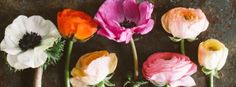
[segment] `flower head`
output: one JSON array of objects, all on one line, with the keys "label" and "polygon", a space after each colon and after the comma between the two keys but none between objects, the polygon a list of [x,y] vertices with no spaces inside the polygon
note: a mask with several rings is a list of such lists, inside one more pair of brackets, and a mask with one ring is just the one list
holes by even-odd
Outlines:
[{"label": "flower head", "polygon": [[186,8],[182,7],[178,7],[173,9],[172,9],[163,15],[161,19],[162,25],[165,31],[171,34],[175,37],[182,39],[195,39],[201,32],[205,31],[208,27],[209,23],[205,15],[202,11],[201,9]]},{"label": "flower head", "polygon": [[53,46],[54,42],[59,38],[60,38],[60,35],[55,26],[51,21],[47,20],[46,20],[40,16],[34,16],[28,17],[21,15],[20,15],[11,24],[6,27],[4,39],[2,41],[0,45],[2,51],[4,51],[9,54],[7,54],[7,60],[10,65],[16,69],[36,68],[42,66],[46,61],[48,56],[47,55],[45,51],[47,49]]},{"label": "flower head", "polygon": [[59,30],[63,37],[69,38],[74,37],[79,40],[85,40],[89,38],[97,31],[97,27],[98,25],[90,16],[83,12],[70,9],[64,9],[63,11],[58,13],[57,18],[57,19]]},{"label": "flower head", "polygon": [[113,73],[117,65],[117,57],[115,53],[110,53],[106,51],[96,51],[94,52],[88,53],[80,57],[76,65],[73,69],[71,73],[71,76],[72,74],[73,78],[71,78],[71,83],[73,86],[74,87],[87,87],[89,85],[95,85],[104,80],[109,74]]},{"label": "flower head", "polygon": [[135,34],[139,34],[143,35],[146,34],[152,30],[154,23],[153,19],[151,19],[151,15],[153,10],[153,5],[150,3],[146,1],[140,2],[142,3],[137,3],[136,0],[106,0],[99,9],[95,17],[95,21],[96,20],[100,23],[101,27],[101,29],[97,33],[112,40],[119,42],[124,42],[128,43],[131,39],[134,33]]},{"label": "flower head", "polygon": [[198,53],[198,60],[200,64],[201,65],[205,67],[206,69],[213,70],[220,70],[224,65],[226,61],[228,54],[228,48],[226,48],[224,44],[219,41],[215,39],[211,39],[204,41],[199,44]]},{"label": "flower head", "polygon": [[143,67],[143,74],[145,78],[154,84],[158,86],[170,85],[171,87],[186,86],[194,86],[195,84],[195,83],[192,77],[189,76],[193,74],[197,71],[197,67],[188,57],[181,54],[175,53],[171,53],[165,52],[163,53],[155,53],[153,54],[144,62]]}]

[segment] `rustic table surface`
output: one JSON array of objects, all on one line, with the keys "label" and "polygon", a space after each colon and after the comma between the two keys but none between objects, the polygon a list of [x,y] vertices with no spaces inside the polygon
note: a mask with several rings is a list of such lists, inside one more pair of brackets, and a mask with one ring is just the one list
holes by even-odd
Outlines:
[{"label": "rustic table surface", "polygon": [[[186,43],[186,53],[195,63],[199,65],[197,61],[197,49],[200,42],[209,38],[215,38],[223,42],[229,49],[229,54],[227,62],[221,71],[220,70],[221,79],[215,79],[215,87],[236,87],[236,44],[236,0],[158,0],[154,0],[155,8],[153,13],[153,17],[155,20],[155,26],[149,34],[138,37],[140,38],[136,43],[140,62],[139,67],[142,68],[142,64],[145,59],[151,54],[155,52],[179,52],[179,44],[171,42],[168,37],[169,35],[163,29],[161,25],[160,20],[161,16],[167,11],[172,8],[179,6],[198,8],[201,8],[206,15],[210,23],[208,30],[204,32],[199,35],[199,40],[190,43]],[[49,19],[56,24],[56,18],[57,12],[65,8],[70,8],[79,10],[84,11],[93,16],[94,16],[99,7],[103,2],[105,0],[0,0],[0,40],[2,40],[4,36],[5,27],[11,23],[18,15],[25,15],[29,16],[34,15],[40,15],[47,19]],[[114,79],[113,77],[112,82],[116,83],[116,87],[122,87],[122,85],[126,79],[128,73],[132,73],[133,69],[132,54],[131,46],[129,45],[114,42],[103,37],[95,35],[92,39],[85,43],[76,43],[73,49],[73,54],[71,62],[70,69],[73,67],[78,59],[78,57],[85,53],[98,50],[108,50],[117,53],[119,60],[118,66],[115,72]],[[34,69],[29,69],[22,71],[17,72],[11,71],[5,61],[3,52],[0,52],[0,87],[32,87],[32,82],[34,73]],[[52,66],[48,67],[48,69],[44,71],[43,80],[43,87],[64,87],[63,77],[64,59],[64,55],[57,65]],[[198,67],[198,72],[193,75],[198,87],[207,87],[208,80],[201,71],[200,67]],[[151,87],[151,84],[142,87]]]}]

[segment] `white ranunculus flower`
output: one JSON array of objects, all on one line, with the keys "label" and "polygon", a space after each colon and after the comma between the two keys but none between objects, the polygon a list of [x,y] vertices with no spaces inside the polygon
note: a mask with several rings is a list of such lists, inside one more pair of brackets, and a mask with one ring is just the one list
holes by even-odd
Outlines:
[{"label": "white ranunculus flower", "polygon": [[73,77],[73,78],[70,79],[70,81],[73,87],[88,87],[88,85],[95,85],[104,80],[109,74],[113,73],[117,65],[117,57],[115,53],[109,53],[106,51],[97,51],[95,52],[94,52],[86,54],[79,58],[78,63],[77,61],[76,67],[74,67],[71,73]]},{"label": "white ranunculus flower", "polygon": [[36,68],[42,66],[46,61],[48,56],[47,55],[45,51],[47,49],[53,46],[54,42],[59,38],[60,38],[60,35],[55,26],[50,20],[46,20],[40,16],[34,16],[28,17],[21,15],[20,15],[11,24],[6,27],[4,39],[2,41],[0,45],[0,49],[5,52],[8,53],[7,56],[7,60],[10,65],[16,69]]},{"label": "white ranunculus flower", "polygon": [[220,70],[224,65],[226,61],[228,54],[228,48],[226,48],[224,44],[219,41],[215,39],[210,39],[200,43],[198,50],[198,60],[200,64],[201,65],[205,67],[206,69],[213,70]]}]

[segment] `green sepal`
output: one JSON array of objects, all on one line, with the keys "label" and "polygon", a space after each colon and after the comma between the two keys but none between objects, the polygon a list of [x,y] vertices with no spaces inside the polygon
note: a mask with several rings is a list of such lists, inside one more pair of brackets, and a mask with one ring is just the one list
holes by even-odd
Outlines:
[{"label": "green sepal", "polygon": [[169,37],[171,41],[176,42],[180,42],[182,39],[175,37],[167,36]]},{"label": "green sepal", "polygon": [[129,84],[133,87],[141,87],[139,86],[144,85],[148,83],[147,81],[143,80],[134,80],[132,79],[132,75],[128,75],[128,80],[124,83],[123,87],[125,87]]},{"label": "green sepal", "polygon": [[111,73],[113,74],[110,74],[102,81],[95,85],[89,85],[89,87],[107,87],[105,86],[110,87],[114,87],[116,85],[114,84],[109,81],[113,76],[115,74]]},{"label": "green sepal", "polygon": [[209,74],[213,73],[213,76],[219,79],[220,78],[219,74],[217,70],[211,70],[207,69],[204,67],[203,66],[202,71],[205,75],[211,75]]},{"label": "green sepal", "polygon": [[191,39],[187,39],[188,42],[192,42],[198,40],[198,38],[195,38]]},{"label": "green sepal", "polygon": [[95,86],[97,87],[105,87],[104,81],[102,81]]},{"label": "green sepal", "polygon": [[205,75],[210,75],[212,71],[212,70],[207,69],[204,67],[203,66],[202,71]]},{"label": "green sepal", "polygon": [[47,49],[46,52],[48,56],[47,61],[43,64],[45,65],[40,66],[43,67],[44,71],[47,67],[47,66],[51,65],[55,65],[60,59],[62,55],[64,50],[63,51],[64,47],[65,41],[60,38],[58,39],[54,42],[54,45],[50,48]]}]

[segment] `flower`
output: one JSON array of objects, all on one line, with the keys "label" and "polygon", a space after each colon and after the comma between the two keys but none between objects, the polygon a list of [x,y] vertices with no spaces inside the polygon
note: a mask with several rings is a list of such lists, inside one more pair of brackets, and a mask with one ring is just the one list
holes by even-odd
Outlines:
[{"label": "flower", "polygon": [[79,40],[83,40],[82,41],[87,39],[91,37],[97,30],[97,26],[98,26],[97,22],[94,21],[90,16],[83,12],[70,9],[65,9],[61,12],[58,12],[57,19],[59,30],[63,37],[69,38],[74,37]]},{"label": "flower", "polygon": [[152,18],[151,20],[151,16],[153,9],[154,6],[150,3],[146,1],[144,1],[139,4],[135,1],[137,0],[106,0],[99,9],[97,13],[96,12],[95,20],[97,20],[100,24],[102,29],[98,30],[98,34],[108,38],[115,41],[120,42],[124,42],[128,43],[131,39],[134,33],[135,34],[139,34],[143,35],[146,34],[151,31],[154,25],[154,22]]},{"label": "flower", "polygon": [[208,27],[209,23],[205,15],[202,11],[201,9],[187,8],[182,7],[178,7],[173,9],[172,9],[163,15],[161,19],[162,25],[165,31],[171,34],[175,37],[183,39],[195,39],[201,32],[205,31]]},{"label": "flower", "polygon": [[162,86],[169,85],[172,87],[185,86],[194,86],[195,84],[194,80],[190,75],[194,74],[197,70],[197,65],[192,62],[187,56],[181,54],[175,53],[163,52],[165,53],[155,53],[153,54],[144,62],[143,67],[143,76],[148,80],[154,84],[158,86]]},{"label": "flower", "polygon": [[115,53],[110,53],[106,51],[96,51],[94,52],[88,53],[80,57],[76,65],[73,69],[71,73],[71,75],[74,77],[70,80],[73,87],[87,87],[89,85],[95,85],[104,80],[109,74],[113,73],[117,65],[117,57]]},{"label": "flower", "polygon": [[59,38],[60,38],[60,35],[55,26],[51,21],[47,20],[46,20],[40,16],[34,16],[28,17],[21,15],[20,15],[11,24],[6,27],[4,39],[2,41],[0,45],[2,51],[4,51],[9,54],[7,54],[7,61],[10,65],[16,69],[36,68],[42,66],[46,61],[48,56],[45,51],[47,49],[53,46],[54,42]]},{"label": "flower", "polygon": [[205,67],[206,69],[213,70],[220,70],[224,65],[226,61],[228,54],[228,50],[225,46],[224,44],[219,41],[215,39],[209,39],[205,41],[200,43],[199,45],[198,52],[198,60],[200,64],[201,65]]}]

